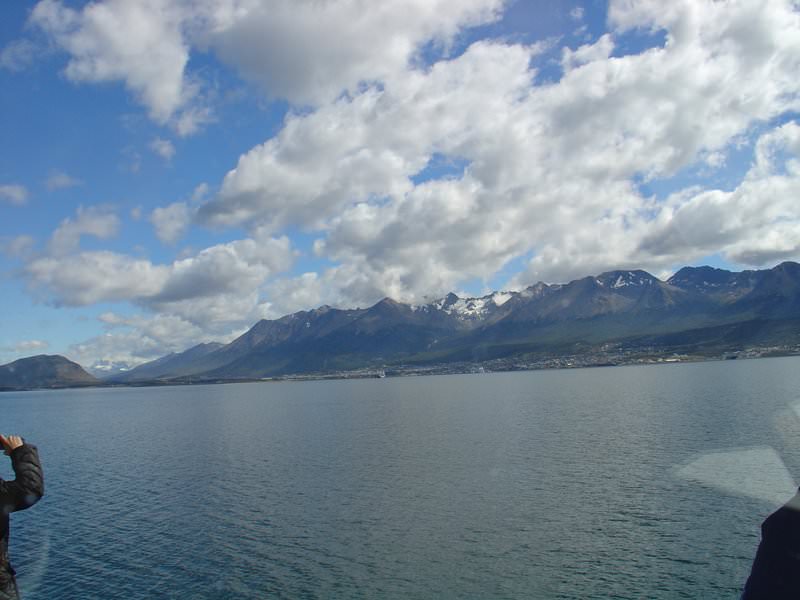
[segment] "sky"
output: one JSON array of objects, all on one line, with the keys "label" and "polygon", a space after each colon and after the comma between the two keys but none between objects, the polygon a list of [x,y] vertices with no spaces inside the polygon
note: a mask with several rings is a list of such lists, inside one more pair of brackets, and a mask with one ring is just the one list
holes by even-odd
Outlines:
[{"label": "sky", "polygon": [[207,341],[228,342],[260,320],[320,306],[366,307],[386,296],[408,302],[424,302],[453,291],[466,296],[522,288],[540,281],[559,283],[609,270],[642,268],[664,279],[681,266],[705,264],[735,270],[765,268],[800,257],[800,3],[796,0],[424,0],[45,0],[0,3],[0,363],[39,353],[60,353],[85,365],[136,364]]}]

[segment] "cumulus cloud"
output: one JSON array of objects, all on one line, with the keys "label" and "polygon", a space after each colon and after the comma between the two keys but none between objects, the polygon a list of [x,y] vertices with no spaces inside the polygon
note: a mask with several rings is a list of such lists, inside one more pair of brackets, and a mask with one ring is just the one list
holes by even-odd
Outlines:
[{"label": "cumulus cloud", "polygon": [[609,34],[605,34],[594,43],[583,45],[575,50],[566,47],[562,49],[562,68],[566,71],[582,65],[590,63],[595,61],[608,59],[614,49],[614,44],[613,37]]},{"label": "cumulus cloud", "polygon": [[69,175],[66,172],[58,170],[52,170],[49,175],[45,183],[48,190],[52,191],[55,190],[68,188],[77,186],[81,184],[80,180]]},{"label": "cumulus cloud", "polygon": [[239,225],[247,223],[268,223],[274,226],[297,224],[318,227],[353,203],[378,198],[401,198],[414,187],[409,178],[424,168],[434,153],[466,157],[471,145],[502,133],[512,110],[528,92],[533,74],[527,67],[537,48],[477,42],[459,59],[438,63],[429,72],[413,71],[386,85],[384,89],[371,88],[351,99],[341,99],[308,115],[290,117],[278,135],[242,156],[237,167],[226,175],[217,199],[201,208],[200,217],[215,225]]},{"label": "cumulus cloud", "polygon": [[168,270],[166,266],[155,265],[144,259],[138,259],[108,251],[88,251],[80,253],[57,256],[40,256],[29,262],[24,268],[31,286],[43,289],[56,305],[87,305],[103,301],[109,302],[131,300],[154,295],[162,288],[168,277]]},{"label": "cumulus cloud", "polygon": [[168,162],[172,159],[176,151],[174,146],[171,141],[156,136],[150,143],[150,149],[156,154]]},{"label": "cumulus cloud", "polygon": [[18,184],[0,184],[0,199],[15,205],[22,205],[26,203],[28,198],[28,191],[25,186]]},{"label": "cumulus cloud", "polygon": [[29,286],[40,298],[56,305],[80,306],[106,302],[127,302],[146,310],[147,314],[132,318],[105,312],[99,319],[113,331],[72,346],[69,354],[85,365],[104,359],[135,364],[155,358],[171,351],[179,351],[202,341],[228,341],[268,314],[260,289],[271,276],[289,268],[295,256],[288,239],[260,236],[212,246],[191,257],[164,264],[154,264],[148,260],[108,251],[78,251],[64,255],[38,255],[27,259],[22,270]]},{"label": "cumulus cloud", "polygon": [[237,10],[218,8],[214,13],[214,26],[208,35],[208,41],[223,59],[235,67],[249,79],[258,82],[270,96],[289,99],[292,103],[317,105],[333,99],[346,90],[354,91],[362,81],[383,80],[405,70],[422,44],[433,41],[445,47],[462,28],[487,23],[498,18],[504,2],[500,0],[387,0],[380,2],[363,2],[355,0],[342,0],[335,2],[316,2],[312,0],[274,0],[270,2],[246,2]]},{"label": "cumulus cloud", "polygon": [[55,255],[60,255],[71,252],[77,249],[82,236],[89,235],[101,239],[109,239],[116,235],[120,223],[119,219],[109,208],[93,206],[87,208],[80,206],[77,210],[76,218],[65,218],[51,236],[49,247],[50,252]]},{"label": "cumulus cloud", "polygon": [[265,308],[269,318],[276,318],[295,311],[300,307],[316,307],[325,304],[340,304],[343,299],[338,294],[338,286],[327,287],[325,283],[330,283],[330,274],[323,276],[315,272],[306,272],[296,277],[276,279],[267,288],[269,301]]},{"label": "cumulus cloud", "polygon": [[66,77],[75,82],[98,82],[121,81],[147,108],[151,117],[158,123],[166,124],[182,111],[191,107],[197,91],[183,75],[189,56],[189,47],[183,38],[182,27],[186,15],[183,3],[166,0],[111,0],[87,4],[80,10],[71,8],[56,0],[41,0],[33,10],[29,21],[50,36],[70,57],[65,70]]},{"label": "cumulus cloud", "polygon": [[[162,344],[162,340],[156,340],[133,329],[119,332],[108,332],[88,339],[70,346],[67,353],[70,358],[82,365],[91,366],[98,363],[127,365],[132,367],[177,350],[171,343]],[[183,341],[180,337],[175,339]]]},{"label": "cumulus cloud", "polygon": [[199,343],[216,342],[227,343],[245,332],[246,327],[231,328],[229,322],[222,325],[201,326],[175,315],[161,314],[139,314],[128,316],[110,312],[102,314],[99,318],[107,330],[102,334],[70,346],[68,354],[72,358],[82,364],[113,363],[132,366],[161,357],[171,352],[180,352]]},{"label": "cumulus cloud", "polygon": [[202,323],[210,314],[215,319],[241,320],[244,306],[253,311],[258,301],[257,290],[270,274],[287,269],[294,258],[288,238],[265,238],[256,240],[249,238],[209,247],[192,257],[165,264],[154,264],[148,260],[108,251],[83,251],[64,254],[38,256],[24,266],[29,283],[57,304],[76,306],[105,302],[128,301],[163,311],[174,312],[196,323]]},{"label": "cumulus cloud", "polygon": [[[45,286],[52,299],[69,304],[90,304],[101,301],[126,300],[147,310],[149,314],[126,317],[113,313],[103,313],[99,319],[109,328],[108,332],[72,346],[69,354],[84,365],[106,360],[134,365],[173,352],[178,352],[198,343],[210,341],[227,342],[241,334],[259,319],[273,315],[262,298],[261,287],[272,275],[288,268],[294,256],[287,238],[244,239],[208,248],[196,256],[165,265],[157,265],[117,255],[81,253],[42,271],[46,263],[41,260],[28,264],[28,274],[33,285]],[[76,283],[74,277],[88,272],[96,276],[85,276]]]},{"label": "cumulus cloud", "polygon": [[679,257],[688,251],[697,254],[720,252],[734,262],[755,266],[762,266],[800,255],[800,212],[794,200],[800,191],[800,126],[796,122],[789,122],[761,136],[756,145],[756,160],[739,186],[731,192],[712,190],[675,194],[666,201],[656,219],[643,225],[638,250],[658,257],[669,256]]},{"label": "cumulus cloud", "polygon": [[103,361],[133,366],[159,357],[172,352],[179,352],[201,341],[213,341],[206,338],[208,334],[200,327],[174,315],[141,315],[125,316],[111,312],[100,315],[99,319],[108,330],[102,334],[69,347],[69,355],[81,364],[90,365]]},{"label": "cumulus cloud", "polygon": [[260,84],[268,95],[301,104],[319,104],[356,87],[363,81],[373,81],[405,68],[422,45],[431,41],[445,47],[462,28],[489,22],[498,17],[504,0],[395,0],[371,3],[354,0],[328,2],[285,0],[103,0],[74,10],[59,0],[41,0],[35,7],[29,20],[70,56],[64,74],[74,82],[121,81],[137,97],[157,123],[170,124],[181,135],[189,135],[214,118],[209,106],[203,103],[199,75],[186,72],[192,47],[202,51],[211,49],[248,79]]},{"label": "cumulus cloud", "polygon": [[[319,231],[318,253],[340,264],[317,277],[281,283],[285,292],[331,277],[326,295],[363,303],[387,294],[404,300],[447,291],[472,278],[488,279],[515,258],[532,253],[528,269],[512,283],[523,284],[541,278],[561,280],[619,266],[643,266],[655,271],[720,250],[741,261],[793,255],[795,242],[783,241],[772,255],[763,247],[778,236],[760,235],[778,219],[789,222],[780,231],[795,240],[792,226],[800,217],[786,198],[796,197],[788,183],[774,176],[744,183],[736,198],[725,201],[723,211],[711,211],[722,191],[690,190],[664,201],[641,194],[636,181],[668,178],[699,161],[719,165],[729,147],[761,125],[800,108],[800,84],[794,74],[800,66],[800,19],[790,2],[674,2],[663,12],[659,3],[632,0],[611,3],[610,19],[615,31],[588,45],[562,51],[564,74],[557,83],[538,85],[532,64],[541,48],[496,42],[477,42],[456,58],[439,61],[428,69],[388,72],[381,82],[308,112],[289,116],[280,134],[247,152],[224,178],[218,195],[198,211],[201,220],[219,226],[299,227]],[[615,37],[632,28],[666,31],[667,44],[635,54],[614,57]],[[418,177],[439,156],[453,159],[465,168],[434,181]],[[691,207],[703,216],[693,230],[676,214]],[[747,226],[747,218],[758,213],[760,226]],[[777,196],[755,191],[756,185],[770,187]],[[714,223],[732,224],[710,232]],[[689,235],[691,244],[673,242]],[[788,143],[779,152],[792,152]]]},{"label": "cumulus cloud", "polygon": [[155,208],[151,215],[150,219],[155,228],[157,237],[164,243],[173,244],[184,235],[192,219],[192,215],[187,204],[182,202],[178,202],[165,207]]},{"label": "cumulus cloud", "polygon": [[199,331],[212,332],[222,335],[260,318],[264,313],[262,286],[274,275],[288,269],[296,257],[288,237],[274,237],[265,231],[255,231],[250,237],[208,247],[194,255],[163,264],[155,263],[147,259],[105,250],[83,250],[80,246],[81,236],[109,237],[117,231],[118,219],[114,214],[101,207],[80,208],[74,218],[65,219],[53,233],[44,251],[36,253],[27,244],[25,254],[17,254],[23,261],[22,273],[31,289],[38,297],[55,305],[82,306],[105,302],[129,302],[162,317],[173,317],[189,323]]}]

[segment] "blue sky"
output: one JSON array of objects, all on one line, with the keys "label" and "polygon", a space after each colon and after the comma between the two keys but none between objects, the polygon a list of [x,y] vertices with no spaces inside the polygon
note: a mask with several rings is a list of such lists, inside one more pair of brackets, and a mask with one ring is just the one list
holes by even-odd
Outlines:
[{"label": "blue sky", "polygon": [[105,361],[134,364],[208,340],[227,341],[258,320],[322,305],[366,306],[386,295],[410,302],[454,292],[474,295],[546,281],[556,282],[617,268],[644,268],[661,277],[686,264],[710,264],[730,269],[763,268],[800,256],[800,216],[794,199],[798,191],[800,20],[793,2],[679,0],[666,7],[648,0],[590,1],[414,0],[409,2],[196,0],[100,0],[93,3],[44,0],[37,3],[2,3],[0,17],[0,363],[40,352],[64,354],[87,365]]}]

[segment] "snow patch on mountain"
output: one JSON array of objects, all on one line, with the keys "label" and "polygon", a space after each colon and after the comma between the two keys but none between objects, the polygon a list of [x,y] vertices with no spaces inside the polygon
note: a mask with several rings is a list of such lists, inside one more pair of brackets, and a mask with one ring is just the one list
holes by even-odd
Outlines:
[{"label": "snow patch on mountain", "polygon": [[638,286],[651,285],[654,283],[654,279],[641,272],[631,271],[622,271],[620,272],[613,272],[607,273],[595,278],[595,282],[600,286],[604,287],[607,285],[612,289],[618,289],[631,286]]},{"label": "snow patch on mountain", "polygon": [[471,320],[482,319],[489,315],[494,309],[503,305],[516,295],[516,292],[493,292],[492,294],[478,298],[461,298],[453,294],[424,305],[413,304],[409,307],[416,312],[440,311],[446,314],[451,315],[463,320]]},{"label": "snow patch on mountain", "polygon": [[492,299],[496,306],[501,306],[513,297],[513,294],[508,292],[495,292],[492,295]]},{"label": "snow patch on mountain", "polygon": [[538,283],[523,290],[519,293],[520,297],[527,299],[543,296],[547,290],[556,290],[562,287],[558,284],[550,286],[541,282]]},{"label": "snow patch on mountain", "polygon": [[455,314],[462,318],[479,318],[485,315],[487,311],[487,302],[486,298],[471,298],[467,299],[460,299],[447,309],[445,309],[448,314]]}]

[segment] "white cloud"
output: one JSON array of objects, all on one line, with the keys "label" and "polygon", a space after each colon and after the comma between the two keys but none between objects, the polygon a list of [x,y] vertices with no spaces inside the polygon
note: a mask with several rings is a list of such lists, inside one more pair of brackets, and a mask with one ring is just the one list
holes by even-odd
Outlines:
[{"label": "white cloud", "polygon": [[584,15],[584,8],[580,6],[576,6],[570,10],[569,16],[574,20],[579,21],[583,19]]},{"label": "white cloud", "polygon": [[[155,359],[177,349],[169,343],[162,344],[160,340],[156,340],[142,334],[135,330],[129,330],[122,332],[109,332],[88,339],[70,346],[67,353],[70,358],[82,365],[89,367],[101,361],[132,366]],[[181,341],[187,341],[181,338],[175,338]]]},{"label": "white cloud", "polygon": [[22,272],[30,288],[39,298],[57,305],[81,306],[105,302],[129,302],[165,317],[179,318],[206,332],[224,334],[260,318],[263,313],[261,290],[269,278],[289,268],[294,260],[295,254],[287,237],[274,238],[264,231],[255,231],[251,237],[209,247],[192,256],[164,264],[157,264],[146,259],[104,250],[82,251],[79,246],[81,236],[89,234],[99,237],[113,235],[119,222],[114,215],[97,208],[81,209],[74,219],[65,219],[53,234],[45,252],[24,255]]},{"label": "white cloud", "polygon": [[457,60],[439,63],[427,73],[413,71],[386,85],[384,90],[371,88],[351,100],[341,99],[309,115],[290,117],[280,134],[242,156],[236,168],[227,174],[217,199],[201,208],[201,217],[216,225],[235,225],[266,222],[274,226],[293,224],[319,226],[355,202],[384,197],[400,198],[413,188],[408,178],[423,169],[435,151],[463,157],[478,138],[491,139],[507,125],[509,114],[528,91],[532,76],[527,67],[538,48],[477,43]]},{"label": "white cloud", "polygon": [[119,225],[119,218],[108,208],[95,206],[86,208],[79,206],[74,219],[68,218],[63,220],[50,239],[49,250],[52,254],[64,254],[77,250],[81,236],[88,235],[101,239],[108,239],[116,235]]},{"label": "white cloud", "polygon": [[120,325],[124,325],[128,323],[126,318],[116,313],[109,311],[110,312],[105,312],[98,316],[98,320],[103,323],[108,327],[112,327]]},{"label": "white cloud", "polygon": [[490,22],[497,18],[504,3],[500,0],[386,0],[366,3],[353,0],[318,2],[311,0],[274,0],[270,2],[244,2],[234,9],[218,7],[213,13],[213,25],[206,38],[221,58],[235,67],[249,79],[258,82],[270,96],[284,98],[294,103],[316,105],[333,99],[345,90],[354,91],[361,82],[385,79],[405,70],[422,44],[431,41],[445,47],[462,28]]},{"label": "white cloud", "polygon": [[185,109],[177,117],[173,125],[176,132],[179,136],[184,137],[191,135],[199,131],[207,124],[214,122],[215,118],[212,109],[206,106],[193,106]]},{"label": "white cloud", "polygon": [[349,0],[322,2],[311,0],[108,0],[90,3],[79,10],[68,7],[59,0],[40,0],[29,19],[70,56],[64,74],[74,82],[122,81],[131,90],[158,124],[170,124],[181,135],[189,135],[213,119],[212,110],[202,99],[203,82],[196,75],[185,72],[193,46],[200,51],[211,49],[245,77],[260,84],[269,95],[302,104],[326,102],[345,90],[354,90],[362,81],[373,81],[404,69],[422,45],[431,40],[444,48],[462,28],[493,21],[499,14],[504,0],[385,0],[376,4]]},{"label": "white cloud", "polygon": [[204,182],[197,185],[193,191],[191,197],[191,202],[196,203],[200,202],[206,198],[209,193],[210,189],[209,185]]},{"label": "white cloud", "polygon": [[28,191],[26,187],[18,184],[0,184],[0,200],[4,200],[15,205],[22,205],[26,203],[28,198]]},{"label": "white cloud", "polygon": [[8,70],[17,72],[25,69],[33,63],[42,52],[40,48],[30,40],[26,39],[21,39],[10,42],[0,52],[0,67]]},{"label": "white cloud", "polygon": [[7,256],[23,259],[33,254],[36,243],[34,237],[27,235],[20,235],[8,238],[0,238],[0,248]]},{"label": "white cloud", "polygon": [[150,143],[150,149],[156,154],[168,162],[172,159],[176,151],[174,146],[171,141],[156,136]]},{"label": "white cloud", "polygon": [[708,166],[713,169],[717,169],[723,167],[726,163],[727,158],[724,152],[716,151],[718,152],[713,152],[707,153],[703,159]]},{"label": "white cloud", "polygon": [[756,145],[756,161],[739,186],[732,191],[708,190],[673,195],[663,206],[656,219],[642,225],[639,249],[654,256],[680,256],[688,251],[698,255],[720,252],[734,262],[754,266],[761,266],[800,256],[800,211],[795,200],[800,192],[800,124],[790,122],[761,136]]},{"label": "white cloud", "polygon": [[248,311],[254,310],[258,302],[257,291],[268,277],[289,267],[293,259],[288,238],[264,238],[257,241],[250,238],[210,247],[191,257],[168,264],[155,264],[147,260],[107,251],[86,251],[60,256],[49,255],[37,257],[24,266],[29,283],[57,304],[78,306],[103,302],[128,301],[168,313],[175,313],[200,325],[212,313],[214,320],[240,321]]},{"label": "white cloud", "polygon": [[269,318],[277,318],[301,309],[319,306],[325,304],[340,304],[342,299],[336,295],[339,287],[335,286],[327,288],[323,277],[315,272],[308,272],[296,277],[277,279],[268,286],[269,303],[267,307]]},{"label": "white cloud", "polygon": [[182,111],[190,108],[197,92],[184,78],[184,71],[189,58],[189,47],[183,37],[183,21],[188,17],[184,3],[165,0],[110,0],[88,4],[79,10],[70,8],[57,0],[43,0],[35,6],[30,18],[31,23],[39,27],[71,56],[64,72],[70,80],[77,82],[97,82],[122,81],[147,108],[151,117],[159,123],[166,124]]},{"label": "white cloud", "polygon": [[566,46],[562,50],[562,59],[561,63],[564,70],[568,70],[596,61],[607,60],[615,48],[613,38],[610,34],[604,34],[594,43],[581,46],[576,50],[572,50]]},{"label": "white cloud", "polygon": [[187,204],[182,202],[178,202],[165,207],[161,207],[154,209],[150,216],[150,220],[155,228],[157,237],[164,243],[173,244],[184,235],[192,219],[192,215]]},{"label": "white cloud", "polygon": [[[689,1],[673,3],[662,15],[660,3],[616,2],[610,9],[616,32],[580,49],[564,51],[566,71],[558,83],[537,85],[530,64],[539,48],[502,43],[476,42],[459,58],[439,62],[429,69],[389,73],[381,83],[287,120],[280,134],[245,154],[226,176],[216,197],[200,209],[200,218],[219,226],[299,227],[319,231],[318,253],[340,264],[312,280],[285,281],[274,289],[289,296],[302,282],[312,287],[325,280],[325,297],[365,303],[386,295],[407,299],[449,291],[468,279],[491,277],[511,260],[532,253],[531,265],[514,283],[529,283],[538,278],[561,280],[619,266],[645,267],[657,271],[722,249],[738,260],[755,260],[736,247],[761,248],[778,211],[791,226],[800,219],[786,198],[797,198],[790,185],[774,177],[758,183],[778,196],[759,192],[749,183],[739,192],[741,200],[726,200],[724,236],[704,217],[690,244],[675,244],[680,221],[669,218],[676,210],[676,199],[661,202],[640,194],[633,179],[669,178],[687,166],[710,162],[719,165],[729,147],[761,125],[800,107],[800,18],[789,2],[727,4]],[[667,28],[667,45],[632,55],[611,58],[615,37],[628,27]],[[414,176],[439,155],[467,166],[439,181],[414,182]],[[696,208],[713,205],[714,190],[688,190],[680,200]],[[795,246],[787,242],[772,255],[790,256]],[[760,216],[749,229],[745,217],[758,210]]]},{"label": "white cloud", "polygon": [[49,175],[45,183],[48,190],[53,191],[53,190],[69,188],[80,185],[82,182],[78,179],[74,178],[63,171],[57,170],[52,170]]},{"label": "white cloud", "polygon": [[99,317],[109,331],[69,347],[68,355],[82,365],[91,365],[104,361],[132,366],[161,357],[171,352],[180,352],[199,343],[215,341],[226,343],[245,331],[241,329],[231,329],[227,323],[221,328],[205,328],[174,315],[141,315],[125,316],[114,313],[105,313]]},{"label": "white cloud", "polygon": [[648,267],[651,271],[660,272],[672,266],[682,265],[710,254],[719,253],[732,263],[756,267],[767,267],[784,260],[800,258],[800,209],[794,201],[800,191],[800,153],[795,145],[800,136],[800,124],[790,122],[762,135],[757,142],[756,160],[739,185],[731,191],[697,188],[689,188],[673,194],[662,203],[650,203],[650,211],[642,210],[639,215],[631,214],[621,223],[611,219],[599,221],[593,227],[577,228],[564,234],[564,239],[549,241],[530,262],[528,269],[514,278],[511,284],[518,287],[534,280],[560,281],[613,267],[627,268]]},{"label": "white cloud", "polygon": [[256,290],[273,273],[287,269],[292,261],[292,254],[288,238],[283,237],[279,239],[263,237],[259,239],[244,239],[207,248],[193,257],[177,261],[171,265],[170,277],[158,293],[151,300],[160,304],[167,304],[223,295],[245,294]]},{"label": "white cloud", "polygon": [[[748,179],[759,179],[777,173],[782,167],[786,167],[791,174],[799,174],[797,159],[800,155],[800,128],[796,121],[791,121],[761,136],[756,143],[755,154],[755,162],[754,166],[747,175]],[[782,159],[780,153],[786,153]],[[790,161],[786,162],[788,156]]]},{"label": "white cloud", "polygon": [[87,251],[63,256],[43,256],[35,258],[25,266],[25,272],[31,285],[36,289],[40,289],[58,305],[87,305],[105,301],[109,302],[131,300],[151,296],[159,292],[168,278],[168,267],[159,265],[155,265],[144,259],[137,259],[107,251]]},{"label": "white cloud", "polygon": [[210,247],[195,256],[164,265],[154,265],[148,261],[111,253],[83,252],[59,259],[44,257],[30,262],[25,266],[30,285],[42,291],[52,302],[71,305],[84,305],[102,302],[127,301],[145,309],[151,314],[126,317],[113,313],[103,313],[99,318],[111,331],[70,347],[70,355],[83,364],[92,364],[102,359],[134,365],[173,352],[177,352],[204,341],[229,341],[242,333],[258,320],[271,314],[261,297],[261,288],[274,274],[288,269],[294,258],[288,239],[261,236]]},{"label": "white cloud", "polygon": [[41,340],[23,340],[25,341],[20,341],[6,348],[5,350],[17,354],[24,354],[34,352],[40,352],[46,350],[49,346],[48,342]]}]

